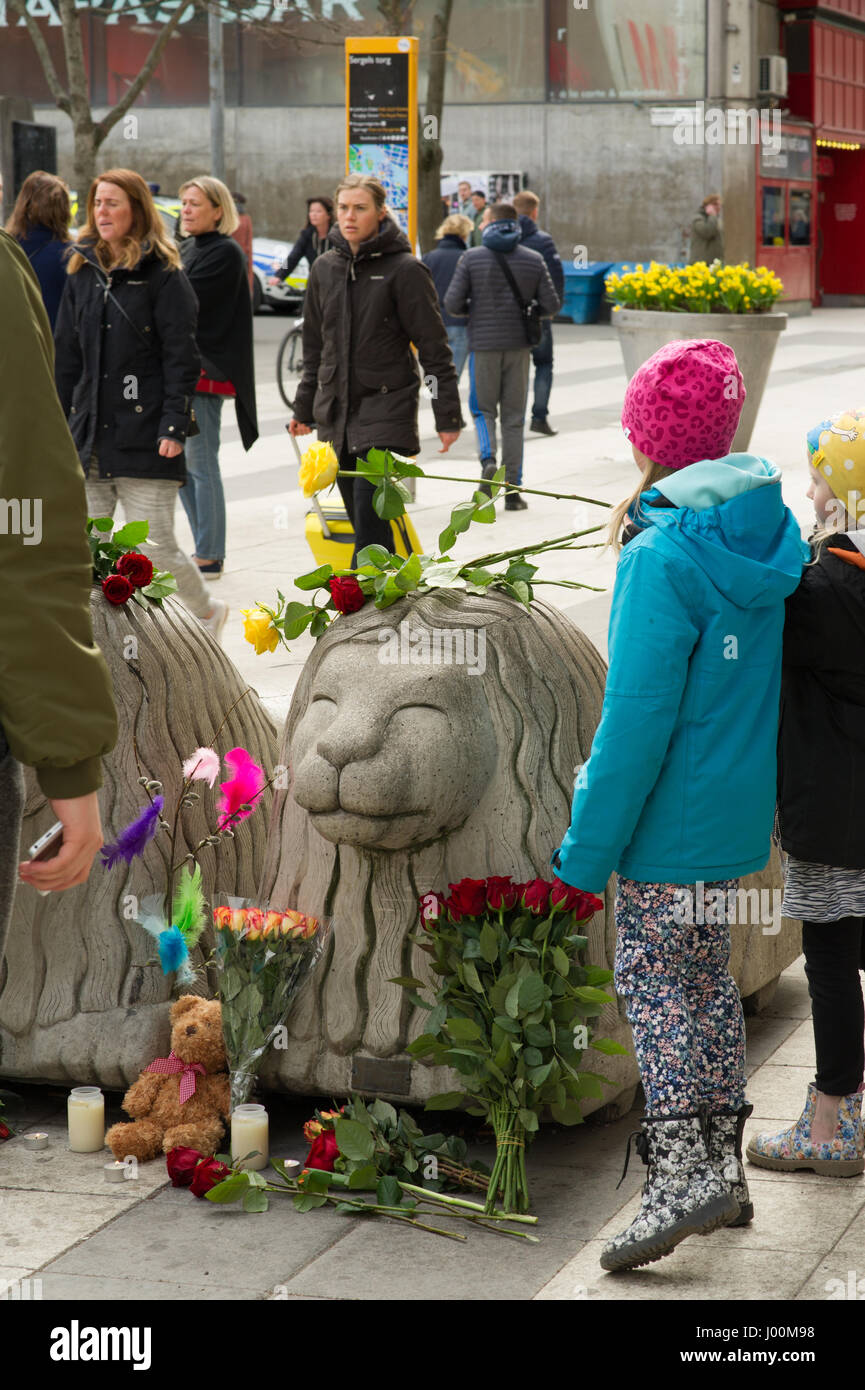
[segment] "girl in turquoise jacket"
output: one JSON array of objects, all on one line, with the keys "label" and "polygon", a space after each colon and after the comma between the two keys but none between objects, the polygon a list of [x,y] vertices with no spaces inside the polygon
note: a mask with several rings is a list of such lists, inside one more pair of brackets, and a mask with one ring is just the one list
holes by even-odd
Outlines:
[{"label": "girl in turquoise jacket", "polygon": [[769,858],[775,794],[775,761],[785,597],[795,589],[808,554],[796,521],[782,501],[779,470],[760,457],[729,452],[746,394],[734,352],[718,341],[680,341],[662,347],[631,379],[626,395],[622,422],[643,475],[638,493],[614,512],[615,541],[623,544],[613,595],[609,629],[609,667],[602,715],[589,760],[578,774],[570,827],[553,861],[562,880],[584,890],[602,891],[613,870],[617,872],[615,989],[625,1000],[648,1107],[637,1149],[650,1168],[640,1213],[630,1227],[606,1246],[600,1262],[607,1269],[631,1268],[664,1256],[688,1235],[751,1220],[753,1213],[741,1163],[741,1138],[745,1119],[744,1024],[738,990],[728,970],[730,920],[735,920],[739,876],[761,869]]}]

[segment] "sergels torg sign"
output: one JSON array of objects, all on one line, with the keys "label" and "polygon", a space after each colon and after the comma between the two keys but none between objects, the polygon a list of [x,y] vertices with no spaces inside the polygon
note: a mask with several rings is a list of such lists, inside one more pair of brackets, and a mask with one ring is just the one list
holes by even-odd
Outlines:
[{"label": "sergels torg sign", "polygon": [[[244,16],[250,19],[280,21],[289,12],[306,21],[341,19],[361,21],[366,17],[360,11],[358,0],[318,0],[315,12],[312,0],[264,0],[244,7]],[[186,0],[160,0],[158,5],[146,8],[132,0],[93,0],[76,0],[76,9],[97,9],[106,16],[105,24],[118,24],[122,16],[134,19],[140,24],[166,23],[178,7],[184,7],[186,12],[181,17],[180,23],[187,23],[200,11]],[[54,0],[26,0],[27,13],[33,18],[47,20],[49,27],[59,27],[62,23]],[[16,23],[15,14],[5,0],[0,0],[0,26],[11,26]],[[243,16],[228,11],[222,13],[223,22],[230,23]],[[23,26],[26,20],[20,16],[16,22]]]}]

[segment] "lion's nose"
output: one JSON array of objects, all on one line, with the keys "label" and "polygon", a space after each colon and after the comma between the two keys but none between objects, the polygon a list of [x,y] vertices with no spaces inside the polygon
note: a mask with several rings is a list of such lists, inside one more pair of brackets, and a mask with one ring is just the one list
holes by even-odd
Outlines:
[{"label": "lion's nose", "polygon": [[197,1031],[197,1027],[194,1025],[189,1025],[186,1029],[186,1035],[190,1036],[194,1035]]}]

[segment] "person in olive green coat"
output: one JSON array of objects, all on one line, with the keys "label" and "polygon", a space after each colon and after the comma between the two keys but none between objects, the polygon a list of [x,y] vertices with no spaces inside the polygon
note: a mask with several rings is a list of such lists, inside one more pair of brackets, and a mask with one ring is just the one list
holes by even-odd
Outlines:
[{"label": "person in olive green coat", "polygon": [[21,247],[5,231],[0,233],[0,611],[0,953],[5,940],[15,887],[23,797],[22,763],[34,769],[40,787],[64,829],[60,853],[41,864],[18,864],[18,879],[39,889],[58,891],[85,881],[103,840],[96,791],[102,785],[101,757],[114,747],[118,731],[110,677],[104,658],[94,643],[89,610],[92,570],[87,534],[84,477],[54,386],[52,335],[36,278]]},{"label": "person in olive green coat", "polygon": [[710,265],[715,259],[724,261],[723,236],[720,224],[721,198],[719,194],[710,194],[703,200],[700,211],[692,222],[690,257],[690,263],[705,262]]}]

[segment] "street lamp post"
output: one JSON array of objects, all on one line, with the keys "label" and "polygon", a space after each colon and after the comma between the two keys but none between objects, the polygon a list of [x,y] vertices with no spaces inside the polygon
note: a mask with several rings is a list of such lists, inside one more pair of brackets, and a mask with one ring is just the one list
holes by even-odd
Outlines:
[{"label": "street lamp post", "polygon": [[212,4],[208,11],[208,36],[211,170],[211,174],[221,180],[225,179],[224,119],[225,93],[223,49],[223,27],[218,4]]}]

